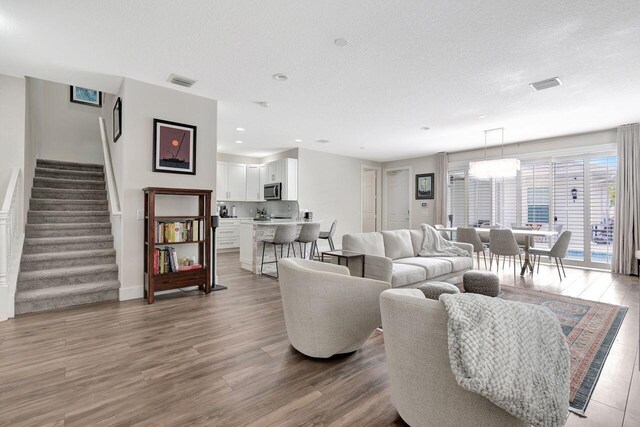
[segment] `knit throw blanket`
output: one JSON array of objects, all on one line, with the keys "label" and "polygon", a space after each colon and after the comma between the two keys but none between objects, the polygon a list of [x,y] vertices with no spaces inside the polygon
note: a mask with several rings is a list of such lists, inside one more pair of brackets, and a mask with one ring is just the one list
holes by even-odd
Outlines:
[{"label": "knit throw blanket", "polygon": [[423,239],[422,246],[418,253],[418,256],[425,257],[452,257],[471,256],[467,251],[456,246],[442,237],[436,229],[427,224],[423,224],[421,225],[423,232]]},{"label": "knit throw blanket", "polygon": [[459,385],[467,390],[483,396],[509,413],[534,426],[546,427],[563,426],[568,415],[570,382],[570,364],[569,351],[559,323],[551,311],[541,306],[498,299],[477,294],[464,293],[460,294],[445,294],[440,297],[448,314],[448,344],[451,367]]}]

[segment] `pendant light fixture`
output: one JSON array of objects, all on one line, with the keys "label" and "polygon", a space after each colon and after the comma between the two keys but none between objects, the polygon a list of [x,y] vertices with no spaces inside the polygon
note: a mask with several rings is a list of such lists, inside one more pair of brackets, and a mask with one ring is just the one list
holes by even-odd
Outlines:
[{"label": "pendant light fixture", "polygon": [[[520,163],[519,159],[513,158],[504,158],[504,128],[497,128],[484,131],[485,141],[485,159],[481,161],[471,162],[469,164],[469,174],[479,179],[503,178],[516,177],[518,172],[520,169]],[[502,155],[500,159],[487,160],[487,144],[488,132],[500,131],[501,137]]]}]

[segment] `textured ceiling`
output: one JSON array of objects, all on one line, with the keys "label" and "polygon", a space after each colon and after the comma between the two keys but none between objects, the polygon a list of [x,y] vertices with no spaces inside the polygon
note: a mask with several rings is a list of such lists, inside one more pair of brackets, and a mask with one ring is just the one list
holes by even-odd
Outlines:
[{"label": "textured ceiling", "polygon": [[[185,91],[219,100],[219,139],[220,151],[259,156],[297,146],[376,160],[386,160],[482,146],[482,130],[504,126],[507,143],[607,128],[640,119],[640,0],[511,1],[443,0],[418,1],[272,0],[268,1],[156,0],[66,0],[48,1],[0,0],[0,73],[32,76],[82,84],[116,92],[121,76],[177,88],[165,82],[171,72],[198,79],[194,87]],[[527,83],[559,75],[565,85],[535,93]],[[290,80],[279,83],[272,78],[273,73],[286,73]],[[347,47],[335,47],[334,39],[341,37],[349,41]],[[270,108],[259,107],[253,101],[269,101]],[[318,144],[316,139],[329,139],[329,144]]]}]

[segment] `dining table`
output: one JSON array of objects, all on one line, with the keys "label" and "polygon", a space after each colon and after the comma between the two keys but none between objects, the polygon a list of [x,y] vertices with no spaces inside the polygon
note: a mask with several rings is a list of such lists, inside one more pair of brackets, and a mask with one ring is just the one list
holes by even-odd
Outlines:
[{"label": "dining table", "polygon": [[[530,239],[537,237],[554,237],[558,235],[556,231],[533,229],[510,229],[514,235],[514,237],[520,236],[524,237],[524,260],[520,275],[523,277],[528,268],[533,274],[533,266],[530,259],[530,255],[529,251],[530,247]],[[445,227],[437,229],[439,232],[443,231],[452,233],[457,231],[457,227]],[[491,228],[474,228],[480,234],[490,232]]]}]

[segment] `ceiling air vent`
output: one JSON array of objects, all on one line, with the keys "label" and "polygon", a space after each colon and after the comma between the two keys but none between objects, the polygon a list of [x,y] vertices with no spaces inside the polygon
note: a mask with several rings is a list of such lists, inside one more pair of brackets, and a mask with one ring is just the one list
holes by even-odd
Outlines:
[{"label": "ceiling air vent", "polygon": [[193,85],[196,81],[192,79],[182,76],[174,74],[170,74],[168,81],[171,83],[185,87],[191,88]]},{"label": "ceiling air vent", "polygon": [[534,90],[538,91],[554,87],[560,86],[562,84],[561,80],[557,77],[556,77],[548,79],[532,83],[530,85]]}]

